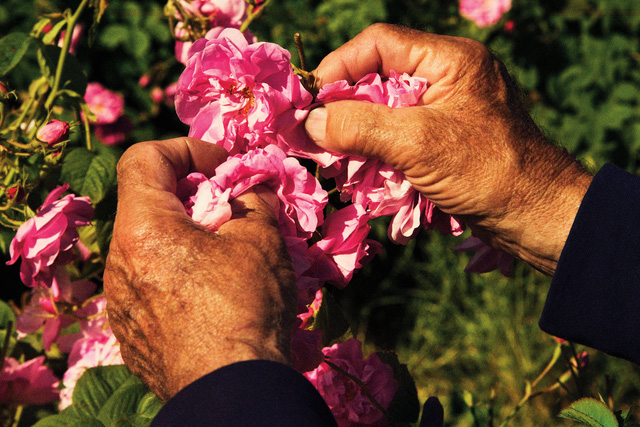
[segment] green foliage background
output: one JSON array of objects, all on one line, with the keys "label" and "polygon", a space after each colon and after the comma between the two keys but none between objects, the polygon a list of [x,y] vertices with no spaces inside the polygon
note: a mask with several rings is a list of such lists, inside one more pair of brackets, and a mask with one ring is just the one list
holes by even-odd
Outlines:
[{"label": "green foliage background", "polygon": [[[302,33],[309,65],[316,66],[322,57],[374,22],[391,22],[422,30],[474,38],[486,44],[504,61],[519,84],[535,121],[555,140],[595,170],[610,161],[634,173],[640,173],[640,48],[640,5],[628,0],[513,0],[513,8],[496,26],[483,30],[458,15],[456,0],[275,0],[263,17],[250,28],[260,39],[279,43],[294,53],[293,32]],[[490,425],[491,412],[497,426],[516,406],[525,392],[525,380],[533,381],[551,357],[556,343],[536,327],[550,279],[519,263],[508,280],[497,273],[470,276],[462,271],[469,257],[450,250],[461,240],[425,232],[404,248],[385,243],[386,252],[356,276],[355,280],[346,290],[335,293],[361,338],[373,346],[396,351],[415,377],[421,401],[434,394],[444,403],[446,425],[474,426],[473,413],[479,425]],[[91,81],[98,81],[126,95],[127,113],[135,125],[128,144],[150,139],[161,139],[187,133],[171,108],[153,106],[149,88],[140,88],[138,79],[153,69],[153,85],[164,87],[176,80],[182,67],[173,61],[173,44],[160,0],[111,0],[92,48],[82,44],[78,56]],[[640,396],[640,367],[590,350],[591,364],[578,383],[545,395],[524,406],[511,423],[520,426],[560,425],[565,422],[556,417],[561,409],[580,396],[611,396],[618,409],[628,409]],[[35,19],[33,12],[46,13],[75,5],[73,0],[3,0],[0,6],[0,36],[18,29],[28,32]],[[12,87],[26,87],[35,70],[33,57],[8,75]],[[375,237],[386,243],[384,221],[378,221],[374,228]],[[106,219],[113,211],[113,197],[106,197],[102,211]],[[543,380],[550,386],[564,369],[556,368]],[[465,403],[465,390],[473,395],[474,410]],[[514,30],[506,31],[504,21],[513,20]]]}]

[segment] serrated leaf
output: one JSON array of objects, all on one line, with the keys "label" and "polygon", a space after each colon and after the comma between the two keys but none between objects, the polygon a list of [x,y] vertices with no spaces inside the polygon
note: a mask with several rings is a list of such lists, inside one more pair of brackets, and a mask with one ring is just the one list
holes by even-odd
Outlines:
[{"label": "serrated leaf", "polygon": [[405,364],[401,364],[398,359],[396,354],[389,352],[377,352],[376,354],[382,362],[390,366],[393,370],[393,375],[398,384],[398,388],[394,396],[392,401],[387,409],[393,420],[399,423],[412,423],[417,421],[420,411],[420,405],[414,380]]},{"label": "serrated leaf", "polygon": [[33,427],[58,427],[62,426],[69,427],[105,427],[101,422],[94,418],[80,418],[69,415],[65,415],[64,413],[60,413],[60,414],[49,416],[38,421]]},{"label": "serrated leaf", "polygon": [[7,35],[0,39],[0,75],[4,75],[13,69],[17,65],[27,52],[33,38],[24,33],[15,32]]},{"label": "serrated leaf", "polygon": [[117,389],[129,379],[132,375],[128,368],[124,365],[114,365],[112,366],[100,366],[88,369],[80,378],[76,384],[72,397],[73,405],[72,403],[73,413],[79,418],[97,418],[100,411]]},{"label": "serrated leaf", "polygon": [[618,427],[618,422],[614,413],[601,401],[591,398],[584,398],[572,403],[568,408],[563,410],[558,416],[578,422],[591,427]]},{"label": "serrated leaf", "polygon": [[[97,418],[104,424],[108,426],[117,425],[122,421],[133,415],[137,416],[138,408],[140,404],[150,390],[136,377],[131,375],[121,386],[117,388],[100,410]],[[150,422],[153,417],[147,417]]]},{"label": "serrated leaf", "polygon": [[82,196],[88,196],[94,205],[98,203],[106,196],[108,192],[116,183],[116,176],[117,154],[112,150],[98,144],[94,152],[83,147],[70,150],[63,161],[61,172],[61,180],[69,184],[72,191]]}]

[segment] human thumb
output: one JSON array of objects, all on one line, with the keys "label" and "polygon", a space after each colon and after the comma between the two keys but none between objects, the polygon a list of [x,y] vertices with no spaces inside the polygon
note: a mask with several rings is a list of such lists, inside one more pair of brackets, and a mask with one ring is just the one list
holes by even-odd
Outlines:
[{"label": "human thumb", "polygon": [[419,107],[397,108],[391,108],[386,105],[360,101],[345,100],[332,102],[311,111],[305,123],[305,127],[308,134],[317,145],[326,150],[331,152],[377,158],[398,168],[403,170],[404,163],[402,159],[407,152],[415,151],[416,138],[425,132],[416,132],[423,122],[423,112]]}]

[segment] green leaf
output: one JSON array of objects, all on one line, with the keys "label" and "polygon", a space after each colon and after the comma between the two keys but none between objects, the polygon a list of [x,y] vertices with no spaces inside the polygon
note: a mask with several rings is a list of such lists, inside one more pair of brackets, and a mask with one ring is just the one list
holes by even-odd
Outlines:
[{"label": "green leaf", "polygon": [[584,398],[574,402],[566,409],[559,414],[560,417],[575,421],[591,427],[618,427],[618,422],[614,413],[601,401],[591,398]]},{"label": "green leaf", "polygon": [[137,377],[131,375],[111,396],[100,410],[97,417],[104,425],[117,425],[119,421],[131,414],[135,414],[141,401],[145,396],[149,390]]},{"label": "green leaf", "polygon": [[0,300],[0,329],[6,329],[9,322],[13,322],[12,323],[15,328],[15,315],[13,311],[9,305],[4,301]]},{"label": "green leaf", "polygon": [[414,380],[405,364],[401,364],[398,359],[396,354],[389,352],[377,352],[376,354],[380,358],[382,362],[392,367],[394,378],[398,384],[398,388],[388,408],[388,411],[392,419],[398,423],[412,423],[417,421],[420,411],[420,405]]},{"label": "green leaf", "polygon": [[58,427],[62,426],[69,427],[105,427],[101,422],[94,418],[80,418],[69,414],[69,412],[65,413],[66,410],[59,414],[46,417],[37,422],[33,427]]},{"label": "green leaf", "polygon": [[33,39],[28,34],[16,32],[15,33],[11,33],[0,39],[0,75],[4,75],[16,66],[25,55]]},{"label": "green leaf", "polygon": [[17,232],[8,228],[0,227],[0,251],[6,255],[10,254],[9,253],[9,248],[10,244],[14,237]]},{"label": "green leaf", "polygon": [[55,40],[60,33],[61,29],[68,23],[64,20],[61,20],[50,30],[43,36],[42,41],[45,45],[53,44]]},{"label": "green leaf", "polygon": [[115,151],[97,143],[95,150],[91,151],[83,147],[70,150],[63,161],[61,172],[61,180],[69,184],[71,190],[82,196],[88,196],[94,205],[100,202],[107,194],[111,188],[115,186],[116,182],[116,168],[118,157]]},{"label": "green leaf", "polygon": [[127,381],[132,375],[128,368],[124,365],[114,365],[112,366],[100,366],[88,369],[80,378],[77,383],[72,396],[73,403],[71,407],[76,415],[80,418],[97,418],[100,411],[117,389]]},{"label": "green leaf", "polygon": [[107,26],[101,33],[100,36],[100,43],[105,47],[109,49],[114,49],[120,45],[126,43],[129,39],[129,30],[126,26],[117,24]]}]

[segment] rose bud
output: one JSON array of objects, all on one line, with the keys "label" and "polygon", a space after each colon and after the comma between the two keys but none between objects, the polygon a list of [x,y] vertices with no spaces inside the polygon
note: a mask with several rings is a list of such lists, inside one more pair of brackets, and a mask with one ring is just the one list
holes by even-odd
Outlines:
[{"label": "rose bud", "polygon": [[7,189],[7,193],[8,197],[11,201],[15,199],[18,203],[22,201],[26,195],[24,188],[21,186],[17,186]]},{"label": "rose bud", "polygon": [[69,128],[68,123],[54,119],[39,129],[36,136],[38,140],[46,143],[51,146],[68,139],[70,126]]}]

